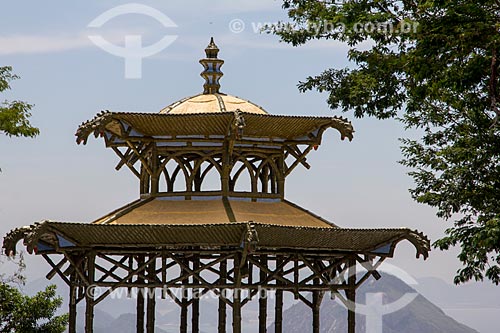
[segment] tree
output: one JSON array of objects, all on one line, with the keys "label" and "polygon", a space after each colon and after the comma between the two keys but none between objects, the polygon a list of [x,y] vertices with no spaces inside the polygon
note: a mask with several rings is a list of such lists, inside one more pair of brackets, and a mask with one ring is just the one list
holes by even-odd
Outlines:
[{"label": "tree", "polygon": [[35,296],[31,297],[23,294],[13,285],[24,285],[25,279],[22,273],[25,267],[22,255],[15,264],[19,267],[14,274],[10,276],[3,274],[0,275],[0,332],[10,333],[13,332],[23,332],[44,333],[49,332],[53,333],[64,332],[68,322],[68,314],[56,316],[55,313],[62,303],[62,298],[56,296],[56,285],[49,286],[43,291],[38,292]]},{"label": "tree", "polygon": [[[11,102],[7,101],[0,103],[0,131],[9,136],[15,136],[34,137],[39,134],[39,129],[30,125],[29,119],[31,116],[30,110],[32,109],[32,105],[25,102],[16,100]],[[10,89],[10,81],[20,78],[18,76],[12,73],[12,67],[8,66],[0,67],[0,93]]]},{"label": "tree", "polygon": [[479,280],[487,278],[497,285],[500,281],[500,132],[499,127],[500,18],[500,0],[404,0],[400,1],[378,0],[315,1],[310,0],[285,0],[283,5],[291,21],[268,27],[267,31],[276,34],[283,41],[297,46],[314,39],[338,40],[349,45],[348,57],[352,65],[342,69],[328,69],[318,75],[309,77],[298,85],[300,91],[316,90],[329,93],[328,104],[333,109],[339,108],[344,112],[352,111],[355,117],[398,118],[407,129],[416,129],[422,134],[419,140],[402,139],[402,164],[408,167],[416,185],[409,191],[416,201],[435,207],[439,217],[454,220],[454,226],[446,230],[446,236],[434,243],[435,247],[445,250],[458,244],[462,249],[458,257],[463,264],[453,281],[458,284],[472,279]]}]

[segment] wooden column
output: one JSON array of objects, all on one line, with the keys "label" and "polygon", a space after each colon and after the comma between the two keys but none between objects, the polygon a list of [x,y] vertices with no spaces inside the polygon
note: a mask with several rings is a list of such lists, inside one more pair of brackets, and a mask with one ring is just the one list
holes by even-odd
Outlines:
[{"label": "wooden column", "polygon": [[279,158],[277,162],[279,175],[276,175],[277,179],[277,184],[278,186],[277,191],[280,195],[281,198],[284,199],[285,187],[285,168],[284,151],[283,151],[280,158]]},{"label": "wooden column", "polygon": [[234,140],[230,136],[229,132],[224,141],[222,156],[221,184],[222,196],[227,197],[229,193],[229,181],[231,169],[232,153],[232,147],[234,144]]},{"label": "wooden column", "polygon": [[[282,289],[278,289],[276,290],[275,299],[275,333],[282,333],[282,320],[283,298],[283,291]],[[276,256],[276,267],[277,267],[281,264],[282,260],[280,256]],[[278,280],[276,283],[278,286],[280,283]]]},{"label": "wooden column", "polygon": [[235,284],[234,282],[235,287],[233,291],[233,317],[232,319],[233,333],[241,333],[241,268],[240,266],[241,262],[240,256],[238,253],[234,258],[234,276]]},{"label": "wooden column", "polygon": [[145,194],[150,193],[150,188],[149,184],[150,180],[150,177],[145,167],[144,167],[141,162],[140,173],[140,194]]},{"label": "wooden column", "polygon": [[[226,331],[226,304],[222,299],[222,295],[219,295],[218,316],[218,333],[225,333]],[[220,276],[220,280],[219,284],[224,285],[226,282],[227,268],[227,264],[226,260],[224,260],[220,262],[219,266]],[[224,290],[220,290],[220,291],[225,297],[225,292]]]},{"label": "wooden column", "polygon": [[355,309],[356,287],[356,258],[349,258],[348,279],[348,285],[349,289],[347,291],[347,298],[349,302],[350,306],[348,310],[348,333],[355,333]]},{"label": "wooden column", "polygon": [[[144,288],[142,287],[138,287],[137,289],[137,293],[136,316],[136,327],[137,333],[144,333]],[[137,258],[137,267],[141,266],[144,262],[144,258],[140,254]],[[144,283],[144,279],[142,277],[138,277],[137,279],[137,283],[140,284]]]},{"label": "wooden column", "polygon": [[[320,331],[320,303],[321,305],[320,291],[313,291],[312,294],[312,299],[313,325],[313,333],[319,333]],[[314,284],[317,285],[319,284],[319,280],[320,279],[316,278],[314,280]]]},{"label": "wooden column", "polygon": [[151,178],[151,194],[155,194],[158,193],[159,189],[159,180],[161,176],[161,174],[158,170],[158,166],[159,162],[156,143],[153,143],[153,146],[151,150],[151,170],[153,174]]},{"label": "wooden column", "polygon": [[[192,314],[192,333],[198,333],[199,331],[199,306],[200,302],[199,297],[199,289],[197,288],[193,288]],[[193,270],[196,271],[200,266],[200,259],[198,255],[193,259]],[[193,282],[200,284],[199,283],[201,282],[193,277]]]},{"label": "wooden column", "polygon": [[[154,333],[155,329],[155,314],[156,296],[154,287],[149,287],[147,295],[147,308],[146,327],[147,333]],[[155,279],[156,263],[157,262],[153,261],[148,265],[148,283],[154,283]],[[152,254],[149,259],[151,259],[156,255]]]},{"label": "wooden column", "polygon": [[95,254],[91,252],[87,256],[87,273],[88,285],[86,289],[86,293],[85,295],[86,301],[85,324],[85,333],[93,333],[94,305],[94,290],[91,288],[94,288],[95,268]]},{"label": "wooden column", "polygon": [[73,272],[70,277],[70,282],[69,307],[69,311],[68,332],[71,333],[76,333],[76,318],[77,314],[76,307],[76,294],[77,290],[76,283],[76,274],[77,273]]},{"label": "wooden column", "polygon": [[[188,289],[183,287],[181,290],[181,301],[180,322],[180,333],[187,333],[187,328],[188,300]],[[184,285],[188,283],[188,279],[184,279],[183,278],[182,283]],[[189,261],[183,259],[185,264],[189,266]],[[186,272],[182,272],[183,274]]]},{"label": "wooden column", "polygon": [[[259,302],[259,333],[266,333],[267,331],[267,290],[263,289],[265,290],[261,290],[258,292]],[[267,267],[267,256],[265,255],[261,255],[261,265]],[[266,272],[261,269],[260,272],[260,281],[264,281],[266,278]]]}]

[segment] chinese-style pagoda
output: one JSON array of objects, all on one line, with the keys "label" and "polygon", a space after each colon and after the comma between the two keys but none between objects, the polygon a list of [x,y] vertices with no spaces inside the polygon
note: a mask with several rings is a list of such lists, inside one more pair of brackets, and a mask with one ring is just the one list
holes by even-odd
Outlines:
[{"label": "chinese-style pagoda", "polygon": [[[200,296],[210,292],[218,296],[218,332],[226,332],[227,309],[232,312],[232,332],[241,333],[241,310],[254,296],[259,298],[259,332],[266,332],[269,301],[261,292],[274,293],[274,331],[282,332],[283,292],[291,293],[310,307],[313,314],[312,332],[320,332],[319,308],[324,294],[330,292],[347,304],[353,304],[356,290],[369,276],[380,277],[376,270],[383,260],[392,257],[397,243],[406,239],[415,246],[417,255],[426,258],[430,249],[428,239],[421,233],[407,229],[354,229],[340,227],[290,202],[285,199],[285,178],[299,165],[310,168],[305,156],[320,145],[323,132],[331,128],[338,130],[342,139],[352,139],[354,129],[346,119],[334,117],[272,115],[251,102],[220,92],[221,67],[223,60],[217,58],[219,50],[212,39],[206,50],[206,57],[199,62],[205,67],[201,75],[205,80],[203,93],[177,101],[156,113],[103,112],[79,127],[76,134],[78,143],[85,143],[91,133],[100,138],[120,157],[116,170],[126,166],[140,181],[140,198],[90,223],[74,223],[46,221],[15,229],[6,235],[3,246],[8,254],[15,253],[17,242],[23,239],[28,252],[43,256],[52,268],[46,278],[58,275],[69,287],[69,332],[76,332],[76,305],[85,299],[85,332],[93,332],[94,307],[117,288],[128,288],[128,292],[137,291],[137,332],[154,332],[155,320],[156,289],[162,298],[171,297],[180,308],[179,332],[187,332],[189,319],[192,332],[199,332]],[[348,333],[355,333],[355,309],[350,305],[348,313]],[[218,174],[216,186],[208,181],[210,172]],[[96,286],[106,290],[97,297],[92,291]],[[173,291],[183,289],[181,295]]]}]

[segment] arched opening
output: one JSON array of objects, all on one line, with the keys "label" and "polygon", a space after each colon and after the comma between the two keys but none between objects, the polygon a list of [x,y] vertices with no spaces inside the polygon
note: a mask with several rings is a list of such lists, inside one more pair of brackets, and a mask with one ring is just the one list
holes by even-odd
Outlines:
[{"label": "arched opening", "polygon": [[243,161],[239,160],[234,165],[231,171],[230,178],[231,182],[230,189],[231,191],[240,192],[250,192],[252,189],[252,179],[253,171],[249,170],[250,166],[248,162],[245,164]]},{"label": "arched opening", "polygon": [[221,191],[221,176],[216,164],[214,162],[216,161],[205,160],[201,165],[197,172],[199,177],[200,183],[200,191]]},{"label": "arched opening", "polygon": [[170,159],[162,161],[161,167],[161,171],[159,179],[159,192],[187,191],[186,179],[186,175],[187,169],[182,165],[178,159],[174,158],[170,158]]}]

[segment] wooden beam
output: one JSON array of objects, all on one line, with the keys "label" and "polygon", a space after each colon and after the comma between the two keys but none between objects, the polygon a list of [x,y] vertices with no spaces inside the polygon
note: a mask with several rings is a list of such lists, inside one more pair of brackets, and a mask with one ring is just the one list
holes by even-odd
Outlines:
[{"label": "wooden beam", "polygon": [[[180,322],[180,328],[179,332],[182,333],[187,333],[187,321],[188,307],[189,303],[187,298],[188,290],[187,288],[182,287],[181,292],[181,301]],[[188,279],[186,276],[186,278],[182,280],[182,284],[184,285],[188,283]],[[189,262],[182,263],[184,267],[185,267],[189,266]],[[181,265],[181,274],[184,274],[185,269]],[[175,255],[171,258],[174,259]]]},{"label": "wooden beam", "polygon": [[[226,331],[226,302],[224,302],[223,296],[219,295],[218,314],[218,333],[225,333]],[[219,267],[220,275],[219,284],[225,284],[226,282],[227,266],[227,261],[225,260],[220,262]]]},{"label": "wooden beam", "polygon": [[[292,164],[290,167],[286,167],[285,176],[288,176],[301,162],[308,170],[311,166],[305,162],[307,154],[311,151],[314,146],[315,145],[309,145],[304,151],[299,154],[289,147],[288,147],[291,154],[291,155],[295,157],[296,159]],[[300,150],[296,149],[300,152]]]},{"label": "wooden beam", "polygon": [[[282,317],[283,311],[282,313],[283,307],[283,292],[280,288],[276,290],[275,299],[275,333],[282,333],[282,325],[283,315]],[[280,267],[282,263],[283,260],[281,256],[277,256],[276,259],[276,267]],[[276,283],[277,285],[281,284],[281,281],[277,280]]]},{"label": "wooden beam", "polygon": [[[262,289],[258,292],[259,304],[259,333],[266,333],[267,331],[267,289]],[[260,261],[263,266],[267,266],[267,255],[260,255]],[[266,274],[263,270],[259,270],[260,274],[260,281],[264,281],[266,278]]]},{"label": "wooden beam", "polygon": [[[200,293],[198,288],[193,288],[193,302],[191,306],[191,331],[194,333],[198,333],[200,330]],[[193,259],[193,270],[196,271],[200,266],[200,257],[196,255]],[[193,277],[193,283],[201,283],[194,275]]]},{"label": "wooden beam", "polygon": [[121,153],[117,147],[111,146],[111,147],[120,158],[121,160],[119,161],[123,161],[126,166],[132,171],[132,173],[140,179],[140,175],[138,171],[135,169],[134,165],[129,162],[127,157],[126,157]]},{"label": "wooden beam", "polygon": [[349,259],[348,277],[348,281],[349,289],[346,291],[347,293],[348,304],[350,305],[348,309],[348,333],[355,333],[355,309],[356,287],[356,259],[353,257]]},{"label": "wooden beam", "polygon": [[[136,329],[137,333],[144,333],[144,287],[137,287],[136,314]],[[137,266],[140,267],[144,264],[144,258],[142,255],[138,255],[136,261],[137,259]],[[144,279],[143,275],[138,275],[137,279],[137,283],[144,283]]]},{"label": "wooden beam", "polygon": [[233,333],[241,333],[241,277],[242,279],[241,272],[241,260],[240,255],[236,255],[233,260],[234,267],[235,287],[233,290],[233,310],[232,312],[233,316],[232,321]]},{"label": "wooden beam", "polygon": [[[148,290],[147,305],[146,328],[147,333],[154,333],[155,329],[155,309],[156,301],[155,288],[151,286]],[[150,255],[149,260],[154,259],[149,264],[147,268],[148,272],[148,282],[154,281],[156,276],[155,272],[156,270],[156,255]]]},{"label": "wooden beam", "polygon": [[[320,331],[320,309],[322,298],[322,292],[318,291],[313,291],[312,296],[312,301],[313,323],[313,333],[319,333]],[[315,278],[313,283],[318,285],[321,281],[317,278]]]},{"label": "wooden beam", "polygon": [[63,273],[60,269],[64,264],[67,260],[67,258],[64,258],[56,265],[52,260],[47,254],[42,254],[43,258],[47,261],[52,268],[52,269],[46,276],[46,278],[50,280],[54,275],[56,273],[62,278],[65,283],[70,287],[71,283],[68,279]]},{"label": "wooden beam", "polygon": [[69,310],[68,331],[70,333],[76,333],[76,318],[77,314],[76,307],[77,304],[76,299],[76,293],[77,289],[76,282],[76,274],[77,273],[73,272],[70,277],[70,282],[69,289],[70,287],[69,298]]},{"label": "wooden beam", "polygon": [[94,288],[95,270],[94,263],[95,265],[95,254],[91,251],[87,256],[87,278],[88,284],[85,295],[86,299],[85,324],[85,333],[93,333],[94,306],[94,299],[93,294],[95,293],[88,288]]}]

